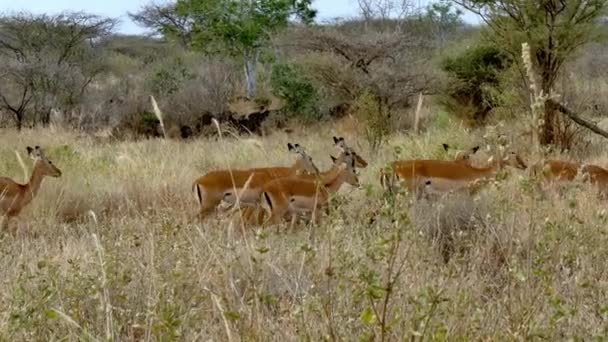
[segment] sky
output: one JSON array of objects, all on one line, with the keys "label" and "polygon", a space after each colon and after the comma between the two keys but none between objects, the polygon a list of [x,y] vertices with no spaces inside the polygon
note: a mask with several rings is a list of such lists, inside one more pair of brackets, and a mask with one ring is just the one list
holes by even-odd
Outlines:
[{"label": "sky", "polygon": [[[119,19],[121,24],[117,27],[117,31],[124,34],[136,34],[143,33],[144,30],[131,22],[126,14],[128,12],[135,12],[145,4],[150,2],[150,0],[0,0],[0,11],[4,12],[19,11],[23,10],[37,14],[47,13],[52,14],[64,11],[83,11],[95,14]],[[319,20],[325,20],[340,17],[351,17],[357,15],[357,0],[314,0],[313,5],[318,11]],[[466,14],[464,19],[468,22],[477,22],[473,15]],[[416,0],[420,6],[424,6],[428,0]]]}]

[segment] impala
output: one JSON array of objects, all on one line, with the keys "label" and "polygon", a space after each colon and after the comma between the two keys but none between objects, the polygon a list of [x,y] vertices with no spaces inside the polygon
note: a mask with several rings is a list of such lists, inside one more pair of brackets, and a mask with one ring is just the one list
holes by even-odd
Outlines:
[{"label": "impala", "polygon": [[608,194],[608,170],[598,166],[590,164],[584,164],[581,168],[581,172],[585,175],[589,177],[589,181],[593,184],[598,185],[600,192],[604,195]]},{"label": "impala", "polygon": [[531,172],[536,173],[540,172],[544,178],[548,180],[561,181],[571,181],[575,179],[580,170],[582,165],[578,163],[556,160],[542,160],[531,167]]},{"label": "impala", "polygon": [[283,218],[288,214],[294,216],[301,213],[314,213],[321,207],[327,203],[330,195],[338,191],[343,183],[347,183],[355,187],[359,187],[359,182],[355,172],[355,156],[349,152],[346,152],[343,159],[338,159],[330,171],[322,177],[317,177],[317,179],[310,179],[310,176],[304,177],[293,177],[276,179],[264,185],[262,199],[265,209],[269,216],[267,222],[273,224],[280,223]]},{"label": "impala", "polygon": [[[459,151],[455,154],[454,159],[454,161],[461,162],[466,164],[470,164],[471,162],[471,156],[476,153],[479,149],[481,147],[477,146],[476,146],[472,148],[471,147],[470,151]],[[445,151],[448,152],[451,147],[447,144],[442,144],[442,145]]]},{"label": "impala", "polygon": [[[368,165],[367,161],[360,156],[351,148],[347,145],[343,137],[333,137],[334,146],[340,150],[340,154],[337,158],[330,156],[332,160],[332,166],[329,170],[316,174],[297,174],[292,176],[301,180],[312,181],[326,178],[336,173],[341,165],[347,157],[354,159],[354,167],[359,168],[364,168]],[[259,190],[257,194],[257,202],[253,202],[245,203],[243,210],[240,213],[243,223],[248,224],[253,224],[261,225],[264,220],[265,211],[259,207],[259,201],[261,198],[262,188],[255,188]],[[229,200],[235,200],[231,197],[228,197]],[[250,194],[256,194],[253,190]]]},{"label": "impala", "polygon": [[207,217],[212,211],[216,209],[223,200],[229,203],[235,203],[238,194],[240,202],[246,205],[251,202],[257,202],[259,198],[259,189],[265,183],[274,178],[290,176],[302,172],[319,173],[311,158],[298,144],[293,145],[288,142],[288,151],[298,155],[296,162],[290,167],[275,167],[255,168],[242,170],[217,170],[211,171],[195,180],[193,184],[193,191],[195,191],[200,205],[200,210],[199,215],[202,219]]},{"label": "impala", "polygon": [[489,179],[505,166],[510,166],[525,170],[527,166],[519,156],[512,151],[505,158],[495,161],[490,158],[488,167],[476,167],[457,161],[429,160],[412,160],[396,161],[390,164],[390,171],[383,171],[381,174],[381,181],[382,185],[390,188],[396,181],[407,187],[409,191],[416,192],[424,184],[430,180],[432,189],[439,192],[444,192],[466,188],[482,180]]},{"label": "impala", "polygon": [[[394,173],[389,166],[389,170],[383,169],[379,170],[379,176],[380,182],[382,187],[391,190],[394,185],[395,177]],[[476,146],[467,151],[458,151],[454,156],[454,162],[460,163],[466,165],[472,166],[471,156],[479,150],[480,146]],[[443,142],[442,147],[447,153],[452,148],[447,144]],[[430,189],[430,181],[424,188],[426,189]],[[393,162],[392,164],[399,163],[397,162]]]},{"label": "impala", "polygon": [[3,230],[8,229],[10,219],[19,215],[22,209],[30,203],[36,195],[41,185],[42,181],[45,176],[56,177],[60,177],[62,173],[57,167],[53,165],[51,161],[47,159],[42,149],[38,145],[33,148],[27,146],[28,155],[34,160],[34,164],[30,179],[27,184],[20,184],[6,177],[0,177],[0,221],[4,221],[0,226]]},{"label": "impala", "polygon": [[538,172],[540,170],[544,178],[549,181],[574,181],[579,174],[583,176],[583,179],[587,180],[599,187],[601,192],[605,194],[608,192],[608,170],[596,165],[590,164],[583,164],[557,160],[544,160],[535,165],[533,172]]}]

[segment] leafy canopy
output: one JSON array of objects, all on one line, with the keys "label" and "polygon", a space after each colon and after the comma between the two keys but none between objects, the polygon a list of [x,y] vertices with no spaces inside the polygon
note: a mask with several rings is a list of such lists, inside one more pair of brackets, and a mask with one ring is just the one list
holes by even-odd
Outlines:
[{"label": "leafy canopy", "polygon": [[189,17],[191,21],[192,47],[210,53],[225,52],[234,56],[252,53],[268,42],[272,33],[287,26],[290,19],[296,18],[305,23],[311,23],[317,13],[311,6],[311,0],[178,0],[176,7],[177,13],[181,16]]},{"label": "leafy canopy", "polygon": [[492,33],[491,39],[513,57],[520,56],[522,43],[526,42],[530,44],[535,61],[541,71],[543,90],[548,91],[553,85],[560,69],[563,64],[578,48],[586,43],[598,38],[599,19],[608,12],[608,0],[458,0],[454,0],[454,2],[479,15],[488,25]]}]

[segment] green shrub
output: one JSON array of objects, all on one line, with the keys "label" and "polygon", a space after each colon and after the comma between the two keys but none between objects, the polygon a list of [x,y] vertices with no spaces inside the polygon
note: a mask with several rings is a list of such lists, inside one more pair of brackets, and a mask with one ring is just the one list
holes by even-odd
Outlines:
[{"label": "green shrub", "polygon": [[372,150],[375,151],[381,146],[390,131],[390,116],[387,108],[383,108],[379,103],[377,98],[368,92],[365,92],[358,97],[355,103],[355,114],[361,121],[365,123],[365,136]]},{"label": "green shrub", "polygon": [[286,114],[290,117],[296,117],[301,118],[307,121],[312,121],[320,118],[319,105],[319,96],[315,88],[310,80],[306,76],[302,69],[298,66],[293,64],[275,64],[272,69],[270,82],[274,95],[283,98],[286,102]]},{"label": "green shrub", "polygon": [[188,69],[188,68],[183,62],[181,58],[176,58],[168,64],[161,64],[154,73],[152,73],[148,80],[149,88],[155,96],[165,96],[173,94],[180,90],[184,82],[193,78],[193,76]]},{"label": "green shrub", "polygon": [[509,67],[512,62],[497,47],[482,45],[471,48],[457,57],[449,57],[443,60],[441,67],[450,77],[446,92],[448,96],[444,103],[452,113],[479,124],[483,122],[490,111],[496,104],[493,98],[493,94],[500,85],[500,73]]}]

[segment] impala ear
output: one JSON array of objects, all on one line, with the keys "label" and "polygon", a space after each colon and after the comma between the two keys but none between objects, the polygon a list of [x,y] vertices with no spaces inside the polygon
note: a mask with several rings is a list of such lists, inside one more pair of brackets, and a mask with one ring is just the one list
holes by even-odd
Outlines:
[{"label": "impala ear", "polygon": [[449,145],[445,143],[442,144],[442,145],[445,151],[447,152],[449,148]]},{"label": "impala ear", "polygon": [[28,146],[26,148],[29,156],[30,155],[31,155],[34,149],[32,147]]},{"label": "impala ear", "polygon": [[476,146],[472,148],[472,152],[473,154],[477,152],[480,148],[480,146]]},{"label": "impala ear", "polygon": [[335,143],[337,145],[339,141],[339,139],[337,137],[333,136],[334,145]]},{"label": "impala ear", "polygon": [[293,145],[290,143],[287,144],[288,150],[288,151],[292,153],[296,153],[298,152],[297,149],[297,144],[295,145]]},{"label": "impala ear", "polygon": [[335,156],[330,155],[330,157],[332,161],[332,163],[335,163],[337,159],[338,158],[333,157]]}]

